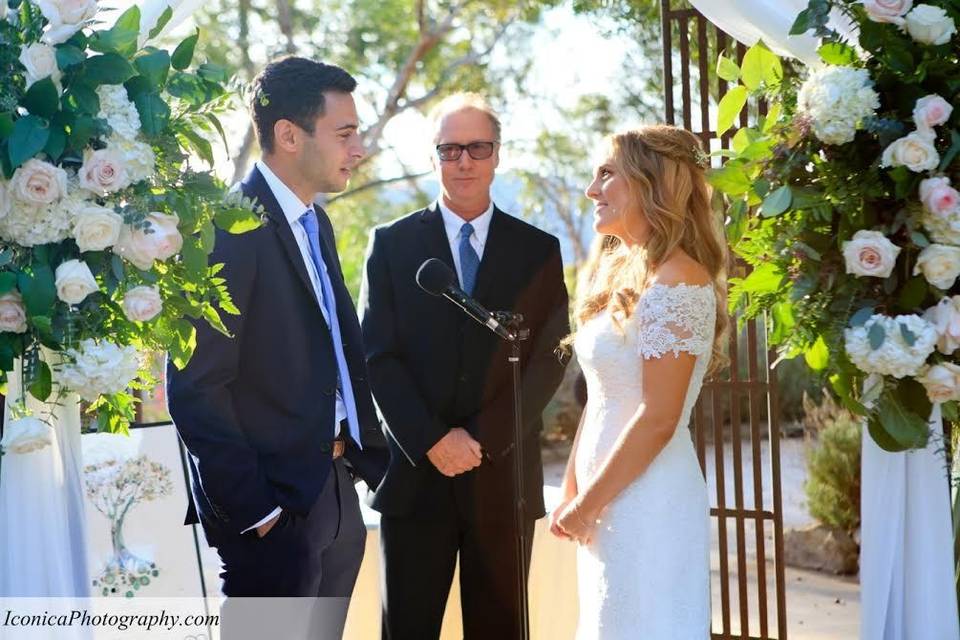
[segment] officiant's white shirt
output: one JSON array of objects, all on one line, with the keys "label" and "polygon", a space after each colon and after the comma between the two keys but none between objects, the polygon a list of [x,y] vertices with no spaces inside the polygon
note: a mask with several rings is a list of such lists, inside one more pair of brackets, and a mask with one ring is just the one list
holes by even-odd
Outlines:
[{"label": "officiant's white shirt", "polygon": [[[461,288],[463,287],[463,280],[459,248],[459,237],[462,226],[467,222],[445,204],[441,196],[437,202],[441,214]],[[494,209],[492,199],[487,209],[480,216],[468,222],[473,226],[474,232],[470,238],[470,244],[476,252],[479,260],[482,260],[484,250]]]},{"label": "officiant's white shirt", "polygon": [[[290,227],[298,246],[305,267],[309,275],[318,304],[328,327],[330,326],[330,319],[323,301],[323,295],[320,277],[311,258],[307,233],[300,220],[308,208],[314,208],[313,204],[303,203],[295,193],[262,161],[257,161],[256,165],[276,199]],[[340,430],[340,422],[346,419],[347,413],[340,389],[338,387],[336,394],[334,433],[338,437]],[[282,509],[278,506],[264,518],[242,532],[245,533],[266,523],[281,513]],[[322,258],[320,262],[326,272],[327,268]]]}]

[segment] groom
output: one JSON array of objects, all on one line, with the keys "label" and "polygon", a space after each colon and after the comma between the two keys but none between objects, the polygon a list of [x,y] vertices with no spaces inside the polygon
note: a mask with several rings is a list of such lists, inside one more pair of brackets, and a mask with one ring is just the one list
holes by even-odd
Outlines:
[{"label": "groom", "polygon": [[193,493],[186,523],[200,522],[222,561],[223,592],[227,596],[266,596],[350,598],[360,566],[366,534],[351,476],[360,475],[372,489],[378,485],[388,458],[370,394],[359,325],[339,264],[331,224],[324,211],[313,205],[315,194],[342,191],[363,154],[354,99],[355,81],[343,68],[289,56],[269,64],[254,81],[251,92],[251,112],[263,156],[241,184],[243,194],[261,204],[266,213],[262,227],[239,236],[218,231],[211,264],[218,263],[240,315],[224,317],[231,339],[197,321],[196,352],[184,371],[168,366],[170,412],[188,451]]}]

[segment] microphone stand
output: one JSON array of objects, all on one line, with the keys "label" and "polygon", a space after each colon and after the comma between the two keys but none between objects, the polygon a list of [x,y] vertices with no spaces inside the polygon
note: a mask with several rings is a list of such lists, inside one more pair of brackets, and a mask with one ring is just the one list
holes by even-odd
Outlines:
[{"label": "microphone stand", "polygon": [[521,628],[521,640],[528,640],[530,632],[529,625],[529,606],[526,581],[527,571],[526,549],[527,545],[525,528],[526,514],[523,468],[524,457],[523,436],[521,380],[521,342],[529,338],[529,329],[522,328],[523,318],[521,314],[504,311],[493,312],[494,318],[509,329],[510,335],[511,354],[508,359],[511,366],[514,400],[514,439],[513,494],[515,507],[514,516],[516,531],[517,589]]}]

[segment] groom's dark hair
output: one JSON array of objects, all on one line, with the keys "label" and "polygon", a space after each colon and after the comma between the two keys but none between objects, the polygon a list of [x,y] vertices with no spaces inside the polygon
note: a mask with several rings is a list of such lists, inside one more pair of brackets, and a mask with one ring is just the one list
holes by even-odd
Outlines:
[{"label": "groom's dark hair", "polygon": [[261,149],[267,153],[273,152],[274,143],[274,126],[277,121],[283,119],[289,120],[308,133],[313,135],[315,119],[324,114],[325,106],[324,92],[333,91],[351,94],[358,84],[348,72],[339,67],[299,57],[288,56],[271,61],[253,80],[249,94],[251,114]]}]

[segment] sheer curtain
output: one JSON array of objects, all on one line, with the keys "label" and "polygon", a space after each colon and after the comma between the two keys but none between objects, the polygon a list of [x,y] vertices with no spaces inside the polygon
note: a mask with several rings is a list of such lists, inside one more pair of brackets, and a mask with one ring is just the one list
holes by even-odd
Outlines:
[{"label": "sheer curtain", "polygon": [[[0,462],[0,597],[86,597],[90,593],[87,560],[87,540],[85,528],[84,494],[80,440],[80,419],[79,398],[72,394],[63,399],[61,406],[54,407],[52,444],[31,453],[6,453]],[[3,417],[5,428],[10,419],[9,405],[20,395],[19,365],[8,375],[8,398]],[[47,408],[28,395],[28,405],[39,414],[46,414]]]},{"label": "sheer curtain", "polygon": [[[868,640],[960,640],[960,627],[955,586],[951,503],[940,407],[936,405],[930,418],[931,438],[926,449],[892,454],[879,448],[864,428],[861,479],[861,637]],[[818,64],[817,40],[810,35],[794,36],[788,35],[797,14],[807,6],[806,0],[691,0],[692,4],[707,18],[721,29],[744,44],[751,45],[761,38],[775,53],[797,58],[808,64]],[[830,26],[844,35],[852,33],[851,24],[835,14]]]}]

